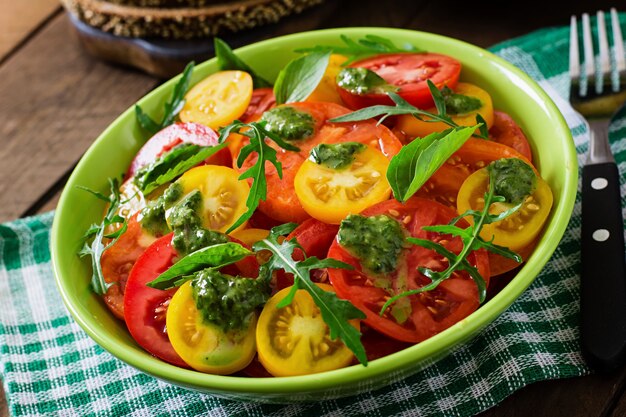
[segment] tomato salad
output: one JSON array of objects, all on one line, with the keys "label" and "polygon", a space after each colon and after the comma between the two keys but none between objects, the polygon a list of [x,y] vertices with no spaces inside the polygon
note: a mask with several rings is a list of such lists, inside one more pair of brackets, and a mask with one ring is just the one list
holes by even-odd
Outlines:
[{"label": "tomato salad", "polygon": [[473,313],[484,302],[492,284],[516,268],[531,254],[552,206],[552,191],[534,167],[528,139],[512,117],[494,107],[488,91],[463,80],[462,65],[455,57],[420,50],[413,45],[397,46],[388,39],[371,36],[356,40],[341,38],[346,47],[320,46],[306,50],[282,69],[273,87],[218,39],[218,60],[223,69],[188,87],[193,65],[189,64],[165,106],[163,119],[158,123],[136,106],[138,124],[152,135],[137,153],[121,182],[110,178],[111,196],[92,192],[109,203],[101,224],[90,228],[84,254],[92,255],[93,287],[116,317],[124,320],[133,339],[149,353],[174,365],[221,375],[286,376],[323,372],[388,355],[438,334]]}]

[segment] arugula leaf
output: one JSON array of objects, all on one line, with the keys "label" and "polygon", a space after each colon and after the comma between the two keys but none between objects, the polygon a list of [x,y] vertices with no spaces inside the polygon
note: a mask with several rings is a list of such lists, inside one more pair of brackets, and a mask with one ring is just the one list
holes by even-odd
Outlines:
[{"label": "arugula leaf", "polygon": [[267,250],[273,254],[266,264],[262,265],[262,274],[266,276],[271,275],[272,271],[281,269],[294,275],[294,284],[290,293],[276,306],[280,308],[289,305],[298,289],[304,289],[309,293],[320,311],[324,322],[328,325],[331,339],[339,337],[363,365],[367,365],[367,359],[365,351],[360,339],[360,332],[348,322],[353,319],[362,319],[366,317],[364,313],[352,305],[349,301],[338,298],[336,294],[322,289],[310,280],[310,273],[311,269],[328,268],[341,268],[352,269],[350,265],[331,258],[321,260],[315,257],[309,257],[302,261],[295,261],[292,256],[295,249],[301,248],[296,239],[285,240],[281,243],[278,242],[279,232],[285,231],[274,228],[266,239],[253,245],[254,251]]},{"label": "arugula leaf", "polygon": [[190,169],[194,167],[217,152],[225,147],[225,142],[214,146],[201,146],[193,144],[182,144],[175,147],[170,151],[152,163],[140,169],[136,174],[134,178],[135,183],[144,195],[148,195],[160,186],[171,182]]},{"label": "arugula leaf", "polygon": [[455,152],[471,137],[476,127],[467,127],[448,130],[431,134],[421,139],[417,138],[402,148],[398,154],[393,157],[387,170],[387,178],[396,199],[403,203],[414,194],[445,162]]},{"label": "arugula leaf", "polygon": [[277,151],[266,143],[266,138],[270,139],[284,149],[291,151],[299,151],[299,148],[292,145],[266,129],[265,128],[265,121],[246,123],[236,120],[220,130],[220,134],[219,143],[223,143],[231,133],[237,133],[246,136],[250,139],[250,143],[242,148],[236,162],[238,167],[241,168],[245,160],[252,152],[256,152],[258,156],[257,161],[240,176],[239,179],[253,178],[252,185],[246,203],[248,210],[228,229],[226,233],[233,231],[251,217],[261,200],[265,201],[267,197],[267,183],[265,173],[265,162],[269,161],[276,169],[279,177],[282,178],[282,164],[277,160]]},{"label": "arugula leaf", "polygon": [[184,97],[189,87],[190,81],[195,63],[192,60],[185,68],[181,77],[174,87],[172,94],[169,99],[164,105],[164,112],[161,121],[157,122],[148,115],[143,110],[139,105],[135,105],[135,112],[137,120],[141,127],[152,134],[156,133],[165,127],[174,123],[176,117],[183,107],[185,103]]},{"label": "arugula leaf", "polygon": [[[479,236],[483,225],[502,220],[516,211],[521,207],[521,203],[497,215],[490,214],[489,209],[493,203],[505,201],[503,197],[495,196],[495,174],[489,169],[489,186],[487,191],[484,195],[484,207],[481,211],[469,210],[454,219],[447,225],[422,226],[423,230],[460,237],[464,246],[458,255],[450,251],[439,243],[427,239],[407,238],[408,242],[434,251],[438,254],[448,259],[448,267],[443,271],[436,271],[420,266],[419,271],[425,276],[431,279],[431,282],[417,289],[406,291],[390,298],[383,306],[380,315],[395,302],[401,298],[433,290],[442,282],[451,277],[455,271],[467,271],[477,285],[480,304],[486,299],[486,284],[476,267],[469,263],[467,256],[473,251],[483,248],[522,263],[522,258],[517,254],[509,249],[484,240]],[[464,229],[455,225],[461,218],[471,215],[475,223]]]},{"label": "arugula leaf", "polygon": [[[146,285],[153,288],[164,290],[172,288],[181,285],[188,279],[192,279],[194,277],[193,273],[207,268],[218,269],[222,267],[236,262],[253,253],[238,243],[231,242],[227,242],[206,247],[198,250],[182,258],[168,269]],[[186,278],[181,280],[181,277]]]},{"label": "arugula leaf", "polygon": [[[83,257],[87,256],[91,256],[92,272],[91,285],[92,289],[96,294],[103,295],[113,283],[107,283],[104,278],[101,263],[101,256],[108,248],[112,246],[127,229],[127,225],[126,221],[123,217],[116,214],[119,208],[121,201],[119,190],[119,181],[113,177],[108,179],[111,192],[110,196],[108,197],[101,193],[82,186],[76,187],[90,193],[96,197],[108,203],[108,207],[104,217],[100,224],[93,224],[84,235],[85,241],[83,248],[79,252],[79,256]],[[104,239],[112,239],[105,245],[103,242]],[[109,233],[104,232],[109,229],[114,229],[114,231]],[[86,242],[89,238],[94,238],[90,243]]]},{"label": "arugula leaf", "polygon": [[218,61],[219,68],[222,70],[238,70],[247,72],[252,78],[254,88],[272,87],[271,83],[260,76],[248,65],[236,55],[230,46],[226,42],[219,38],[215,37],[214,40],[214,45],[215,55]]},{"label": "arugula leaf", "polygon": [[346,46],[340,46],[320,45],[310,48],[304,48],[296,49],[295,52],[303,53],[324,52],[339,54],[348,57],[348,60],[342,65],[346,66],[356,61],[375,55],[393,53],[404,53],[408,52],[419,53],[426,51],[406,42],[399,46],[395,45],[392,41],[386,38],[375,35],[367,35],[363,38],[354,40],[345,35],[340,35],[341,40]]},{"label": "arugula leaf", "polygon": [[274,87],[274,92],[277,105],[286,103],[303,101],[313,92],[321,80],[327,68],[330,56],[330,52],[314,52],[309,54],[295,59],[290,62],[282,69],[277,78]]}]

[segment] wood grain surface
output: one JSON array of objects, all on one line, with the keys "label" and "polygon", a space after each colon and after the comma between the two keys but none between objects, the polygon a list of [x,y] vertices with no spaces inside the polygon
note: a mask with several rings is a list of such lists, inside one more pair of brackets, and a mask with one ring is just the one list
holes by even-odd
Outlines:
[{"label": "wood grain surface", "polygon": [[[161,81],[131,70],[96,61],[84,52],[75,41],[65,16],[60,14],[55,0],[0,0],[0,110],[0,176],[0,222],[53,209],[69,173],[80,157],[102,130],[124,110]],[[484,47],[546,26],[567,25],[570,15],[616,5],[620,3],[600,0],[593,3],[571,2],[566,6],[533,0],[505,6],[503,2],[479,8],[475,2],[455,3],[453,8],[449,2],[397,0],[383,3],[375,0],[329,1],[325,4],[266,28],[261,39],[312,29],[348,26],[378,26],[401,27],[434,32],[458,38]],[[520,390],[480,417],[548,417],[626,416],[626,372],[622,371],[614,375],[585,377],[537,383]],[[0,394],[0,417],[8,417],[8,410]]]}]

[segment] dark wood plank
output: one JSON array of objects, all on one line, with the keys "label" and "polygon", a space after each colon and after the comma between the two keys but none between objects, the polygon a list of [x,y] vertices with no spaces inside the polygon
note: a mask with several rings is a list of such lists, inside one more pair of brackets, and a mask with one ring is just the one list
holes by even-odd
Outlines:
[{"label": "dark wood plank", "polygon": [[0,0],[0,28],[0,61],[23,42],[29,35],[53,14],[58,11],[61,7],[58,0],[30,0],[26,1]]},{"label": "dark wood plank", "polygon": [[[0,186],[0,193],[11,198],[5,198],[0,208],[0,221],[5,221],[21,215],[73,165],[96,137],[118,115],[157,83],[155,79],[139,73],[109,66],[87,56],[69,37],[66,17],[62,15],[56,18],[22,49],[0,68],[0,135],[3,139],[3,146],[0,150],[0,174],[3,180]],[[37,169],[24,169],[25,165]]]}]

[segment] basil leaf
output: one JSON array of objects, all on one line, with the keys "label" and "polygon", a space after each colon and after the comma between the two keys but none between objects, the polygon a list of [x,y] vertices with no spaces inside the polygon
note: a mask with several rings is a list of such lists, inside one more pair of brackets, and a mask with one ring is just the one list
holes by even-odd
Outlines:
[{"label": "basil leaf", "polygon": [[203,248],[196,251],[184,257],[152,281],[146,284],[150,287],[163,290],[171,288],[177,285],[181,285],[185,280],[178,279],[184,276],[193,277],[192,273],[207,268],[219,268],[236,262],[253,253],[241,245],[233,242],[227,242]]},{"label": "basil leaf", "polygon": [[274,92],[277,104],[303,101],[313,92],[321,80],[325,72],[329,62],[330,52],[315,52],[310,54],[297,58],[288,63],[278,75],[274,88]]},{"label": "basil leaf", "polygon": [[489,133],[487,124],[485,120],[480,113],[476,113],[476,121],[478,125],[479,123],[480,137],[483,139],[489,139]]},{"label": "basil leaf", "polygon": [[141,127],[152,134],[156,133],[162,129],[174,123],[176,117],[184,106],[185,102],[184,97],[189,87],[192,73],[195,64],[192,60],[185,68],[180,78],[173,88],[171,96],[164,105],[164,110],[161,122],[157,122],[145,113],[139,105],[135,105],[135,110],[136,118]]},{"label": "basil leaf", "polygon": [[201,146],[193,144],[183,144],[176,147],[152,163],[140,169],[135,176],[134,181],[144,195],[148,195],[160,186],[171,182],[190,169],[194,167],[214,154],[225,147],[225,143],[213,146]]},{"label": "basil leaf", "polygon": [[283,307],[291,303],[297,289],[303,289],[308,292],[321,312],[322,318],[329,328],[331,340],[339,337],[363,365],[367,365],[367,358],[365,350],[360,339],[360,332],[348,322],[353,319],[364,319],[366,315],[348,301],[338,298],[336,294],[324,290],[311,281],[310,276],[311,269],[328,268],[340,268],[353,269],[350,265],[331,258],[321,260],[315,257],[309,257],[302,261],[295,261],[292,256],[295,248],[301,248],[296,239],[285,240],[281,243],[278,242],[277,230],[273,230],[267,238],[253,245],[254,251],[265,250],[271,251],[272,255],[267,263],[263,265],[265,275],[271,275],[271,271],[281,269],[294,275],[294,285],[289,293],[277,306]]},{"label": "basil leaf", "polygon": [[215,37],[214,40],[214,45],[215,55],[218,61],[219,68],[222,70],[238,70],[247,72],[252,78],[254,88],[272,87],[271,83],[260,76],[248,65],[236,55],[230,46],[226,42],[219,38]]},{"label": "basil leaf", "polygon": [[471,127],[451,129],[441,132],[437,132],[420,139],[416,139],[403,147],[398,154],[394,156],[390,162],[387,172],[387,178],[397,200],[403,202],[412,196],[445,162],[455,152],[470,138],[477,127]]}]

